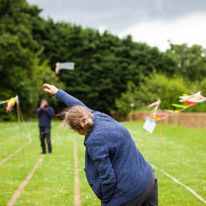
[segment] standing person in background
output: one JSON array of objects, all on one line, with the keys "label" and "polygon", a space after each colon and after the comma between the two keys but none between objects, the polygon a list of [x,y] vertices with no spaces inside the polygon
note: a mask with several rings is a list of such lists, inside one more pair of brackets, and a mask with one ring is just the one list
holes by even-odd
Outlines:
[{"label": "standing person in background", "polygon": [[49,106],[47,100],[43,99],[42,98],[40,105],[40,106],[36,111],[36,115],[38,116],[39,122],[40,140],[41,141],[42,153],[40,154],[44,154],[46,153],[45,138],[47,139],[48,153],[52,153],[52,149],[50,136],[51,124],[52,117],[54,116],[54,112],[53,108]]}]

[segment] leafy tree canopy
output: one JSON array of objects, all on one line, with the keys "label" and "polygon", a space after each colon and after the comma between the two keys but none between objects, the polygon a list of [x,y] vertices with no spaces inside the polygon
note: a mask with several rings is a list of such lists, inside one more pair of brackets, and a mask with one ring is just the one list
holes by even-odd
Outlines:
[{"label": "leafy tree canopy", "polygon": [[[119,102],[126,104],[130,103],[133,98],[139,108],[142,104],[146,104],[155,99],[162,93],[164,96],[162,101],[164,106],[168,106],[175,99],[170,95],[175,93],[177,97],[181,91],[189,89],[184,85],[195,85],[196,88],[200,87],[200,81],[204,83],[204,77],[206,73],[206,51],[202,46],[196,45],[189,47],[185,44],[179,45],[170,44],[170,48],[165,52],[160,52],[158,48],[150,46],[144,43],[134,42],[130,35],[122,39],[106,31],[102,34],[98,31],[90,28],[85,28],[65,22],[55,22],[51,19],[43,19],[40,15],[41,9],[34,5],[30,5],[24,0],[0,0],[0,96],[2,100],[7,99],[18,94],[20,98],[22,110],[30,117],[34,114],[35,109],[38,105],[41,98],[49,98],[50,103],[54,106],[58,104],[58,107],[55,107],[57,112],[63,109],[65,105],[56,101],[52,98],[43,93],[42,88],[43,81],[64,89],[81,100],[90,107],[94,109],[109,113],[110,110],[122,107]],[[75,62],[75,70],[71,71],[62,70],[58,76],[54,72],[56,62]],[[0,119],[11,119],[16,116],[14,112],[4,115],[4,109],[1,105],[0,109],[1,115]],[[131,94],[131,90],[138,93],[137,97]]]}]

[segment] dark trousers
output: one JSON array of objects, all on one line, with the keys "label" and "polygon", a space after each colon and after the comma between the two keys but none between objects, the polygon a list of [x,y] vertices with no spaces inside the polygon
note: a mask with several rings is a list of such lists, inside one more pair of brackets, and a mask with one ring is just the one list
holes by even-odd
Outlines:
[{"label": "dark trousers", "polygon": [[125,206],[158,206],[158,186],[157,179],[154,173],[153,172],[152,178],[150,183],[144,192],[138,196],[134,199],[124,205]]},{"label": "dark trousers", "polygon": [[48,151],[50,154],[52,151],[52,149],[50,135],[50,128],[48,127],[39,127],[40,129],[40,138],[42,150],[42,153],[46,153],[46,152],[45,137],[47,141]]}]

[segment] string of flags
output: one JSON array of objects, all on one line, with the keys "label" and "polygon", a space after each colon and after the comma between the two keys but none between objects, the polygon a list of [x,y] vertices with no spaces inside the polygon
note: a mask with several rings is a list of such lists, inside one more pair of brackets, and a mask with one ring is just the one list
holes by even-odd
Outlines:
[{"label": "string of flags", "polygon": [[15,104],[18,100],[18,96],[14,97],[13,97],[8,100],[0,101],[0,105],[3,104],[7,103],[6,112],[12,111],[11,110]]},{"label": "string of flags", "polygon": [[183,94],[183,95],[179,97],[179,102],[184,103],[182,104],[171,104],[172,106],[176,108],[176,110],[166,110],[163,112],[157,113],[158,109],[161,103],[161,101],[159,100],[150,104],[148,107],[154,107],[154,108],[149,116],[145,117],[145,122],[143,126],[144,129],[151,133],[153,132],[156,125],[156,122],[167,118],[175,115],[180,112],[181,112],[186,109],[199,103],[204,103],[202,102],[206,101],[206,97],[202,96],[200,91],[198,93],[190,95],[186,94]]}]

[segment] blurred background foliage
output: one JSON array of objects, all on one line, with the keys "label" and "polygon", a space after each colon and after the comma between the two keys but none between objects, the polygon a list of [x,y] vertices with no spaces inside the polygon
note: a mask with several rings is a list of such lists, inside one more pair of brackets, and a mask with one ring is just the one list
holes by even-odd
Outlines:
[{"label": "blurred background foliage", "polygon": [[[179,97],[182,93],[202,91],[203,95],[206,95],[206,49],[199,45],[194,45],[190,47],[185,44],[180,45],[170,44],[170,48],[165,52],[161,52],[158,48],[149,46],[145,43],[134,42],[129,35],[122,39],[106,31],[103,34],[96,30],[75,25],[65,22],[55,22],[51,19],[44,19],[40,17],[41,9],[34,5],[30,5],[24,0],[0,0],[0,94],[1,100],[5,100],[18,94],[20,99],[21,108],[28,118],[34,117],[34,110],[38,107],[41,98],[48,98],[50,105],[55,107],[56,113],[63,109],[65,105],[57,101],[52,97],[43,93],[42,86],[44,82],[55,85],[60,88],[64,89],[71,94],[78,98],[93,109],[102,111],[108,113],[112,110],[117,110],[122,114],[126,114],[130,112],[130,104],[134,102],[135,110],[140,110],[146,105],[160,98],[162,102],[161,107],[171,109],[171,103],[177,103]],[[62,70],[58,76],[54,71],[56,62],[75,62],[75,70],[71,71]],[[5,106],[0,105],[0,119],[5,120],[16,119],[15,110],[5,115]],[[206,108],[202,103],[199,107],[194,107],[189,110],[196,112],[204,112]]]}]

